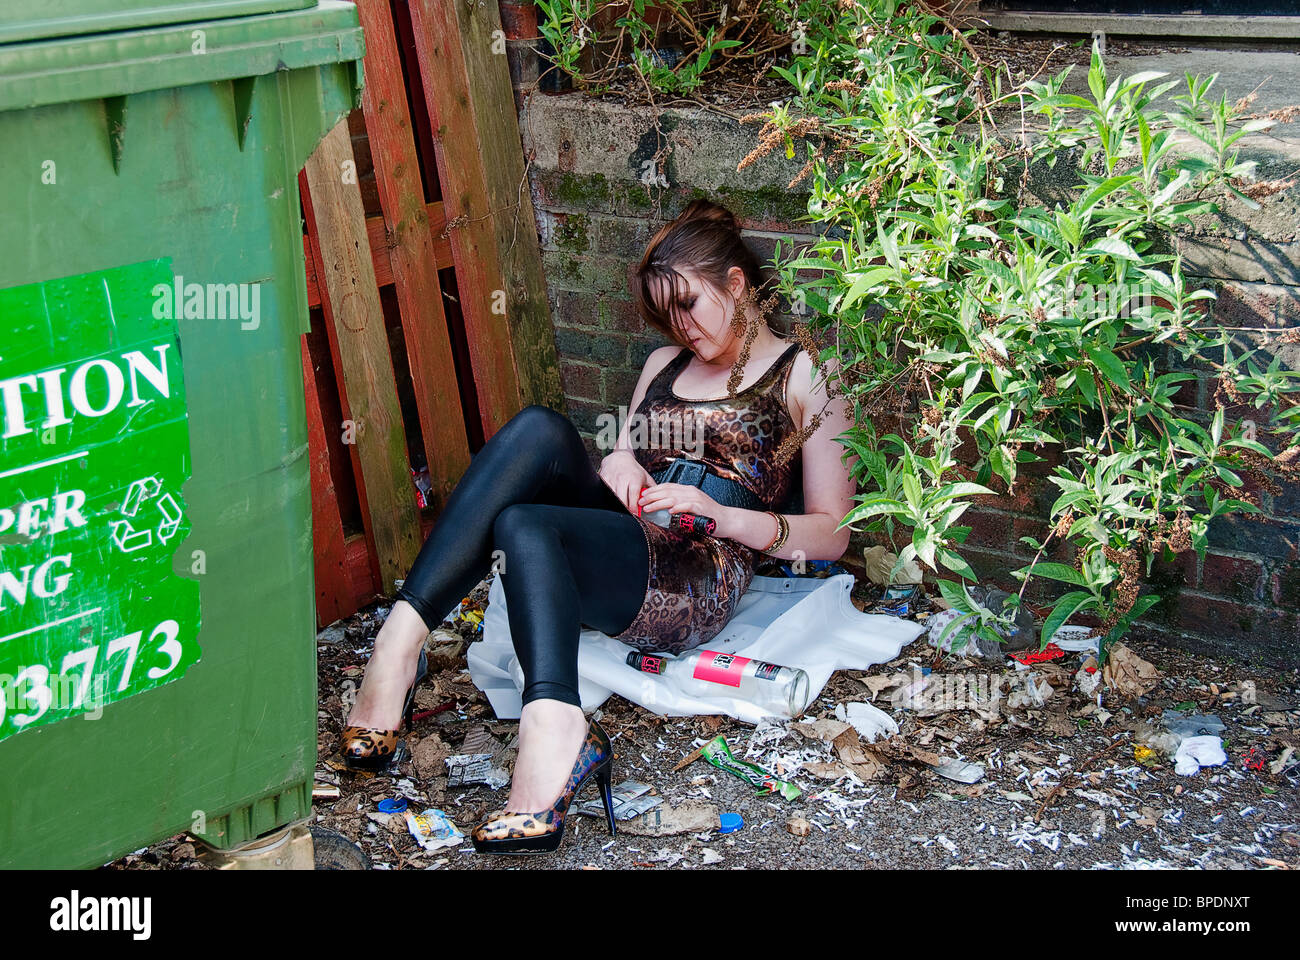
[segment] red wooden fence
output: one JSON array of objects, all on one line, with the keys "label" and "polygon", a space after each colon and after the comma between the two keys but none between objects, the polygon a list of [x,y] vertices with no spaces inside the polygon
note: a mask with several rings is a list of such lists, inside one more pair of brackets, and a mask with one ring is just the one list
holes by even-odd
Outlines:
[{"label": "red wooden fence", "polygon": [[[506,58],[499,55],[500,17],[495,3],[468,5],[434,0],[358,0],[366,44],[362,108],[322,144],[301,175],[311,332],[302,339],[313,499],[313,527],[318,621],[322,626],[395,589],[474,452],[522,406],[534,402],[564,410],[529,191],[519,189],[524,167]],[[429,504],[418,509],[412,466],[428,469]]]}]

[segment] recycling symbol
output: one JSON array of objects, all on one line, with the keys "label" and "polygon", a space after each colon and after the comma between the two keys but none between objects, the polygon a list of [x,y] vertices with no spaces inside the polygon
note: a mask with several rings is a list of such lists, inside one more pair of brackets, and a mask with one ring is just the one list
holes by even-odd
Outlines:
[{"label": "recycling symbol", "polygon": [[[136,480],[129,486],[119,512],[125,519],[111,522],[112,536],[120,551],[127,553],[145,549],[152,545],[156,536],[158,541],[165,544],[178,531],[183,513],[170,493],[161,493],[162,481],[154,475]],[[131,518],[141,523],[140,509],[150,500],[162,518],[156,528],[149,528],[148,523],[143,523],[141,529],[137,529]]]}]

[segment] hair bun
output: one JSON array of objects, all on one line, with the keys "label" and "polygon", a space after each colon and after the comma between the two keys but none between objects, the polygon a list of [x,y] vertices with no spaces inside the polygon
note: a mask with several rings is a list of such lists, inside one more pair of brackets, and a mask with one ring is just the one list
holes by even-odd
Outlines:
[{"label": "hair bun", "polygon": [[697,219],[717,222],[733,232],[739,233],[739,226],[735,217],[728,209],[714,202],[704,198],[695,198],[682,212],[677,219],[680,223]]}]

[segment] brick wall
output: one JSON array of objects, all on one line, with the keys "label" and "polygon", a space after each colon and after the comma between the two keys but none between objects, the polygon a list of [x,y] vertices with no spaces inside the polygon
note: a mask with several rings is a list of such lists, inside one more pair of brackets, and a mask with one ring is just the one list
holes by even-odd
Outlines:
[{"label": "brick wall", "polygon": [[[599,416],[628,403],[646,355],[667,341],[643,326],[630,301],[629,275],[652,234],[696,196],[707,196],[733,209],[761,260],[770,258],[779,237],[783,248],[815,239],[818,225],[802,221],[809,195],[785,188],[800,166],[777,152],[739,173],[735,165],[753,146],[755,128],[709,111],[664,109],[657,134],[648,111],[570,95],[555,97],[535,95],[520,113],[525,149],[533,154],[530,179],[569,414],[584,435],[593,458],[603,455],[594,442]],[[1277,495],[1263,493],[1264,519],[1235,518],[1216,521],[1211,528],[1211,547],[1203,565],[1192,551],[1154,566],[1147,586],[1165,597],[1143,620],[1142,631],[1176,645],[1273,665],[1300,666],[1300,491],[1288,489]],[[1249,327],[1300,326],[1300,187],[1266,200],[1260,212],[1229,203],[1225,211],[1226,231],[1201,222],[1179,244],[1192,274],[1212,280],[1218,287],[1217,315],[1233,325]],[[1051,463],[1027,465],[1015,497],[987,498],[965,515],[973,528],[965,553],[983,581],[1016,588],[1008,573],[1033,559],[1020,536],[1044,537],[1043,519],[1059,491],[1046,480]],[[1243,159],[1256,150],[1262,176],[1284,176],[1300,161],[1300,139],[1244,140]],[[1052,194],[1077,182],[1068,163],[1031,170],[1031,188],[1050,205]],[[665,174],[669,186],[648,191],[641,181],[646,162],[666,139],[672,147]],[[1213,397],[1213,384],[1203,370],[1181,395],[1190,416],[1203,416]],[[865,538],[855,535],[844,562],[859,565]],[[1051,601],[1053,584],[1041,581],[1030,600]],[[1289,367],[1300,367],[1300,347],[1279,349]],[[513,68],[521,92],[529,82],[526,69]],[[1053,557],[1069,563],[1073,558],[1067,547]],[[1176,357],[1164,356],[1163,365],[1177,369]],[[1185,62],[1171,74],[1200,67]],[[1247,94],[1228,84],[1228,97]]]}]

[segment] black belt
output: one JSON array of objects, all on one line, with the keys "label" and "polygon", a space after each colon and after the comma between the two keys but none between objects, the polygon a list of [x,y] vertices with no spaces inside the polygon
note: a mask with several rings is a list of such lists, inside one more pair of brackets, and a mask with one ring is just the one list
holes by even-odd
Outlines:
[{"label": "black belt", "polygon": [[682,458],[675,458],[668,466],[651,474],[656,483],[679,483],[698,487],[707,495],[720,504],[745,509],[765,511],[770,508],[750,490],[739,482],[722,477],[709,471],[703,462]]}]

